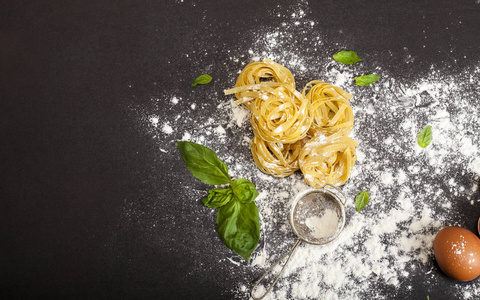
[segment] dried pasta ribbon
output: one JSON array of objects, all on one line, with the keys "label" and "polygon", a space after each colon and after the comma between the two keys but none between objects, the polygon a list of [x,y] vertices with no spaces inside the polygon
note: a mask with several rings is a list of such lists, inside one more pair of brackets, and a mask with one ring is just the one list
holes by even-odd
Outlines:
[{"label": "dried pasta ribbon", "polygon": [[257,136],[254,136],[251,142],[251,150],[254,161],[260,170],[265,173],[278,177],[285,177],[293,173],[299,169],[298,157],[302,148],[305,143],[301,140],[293,144],[286,144],[271,142],[267,142]]},{"label": "dried pasta ribbon", "polygon": [[[242,71],[236,81],[235,87],[239,87],[249,85],[259,84],[263,82],[268,82],[270,81],[280,83],[285,83],[291,85],[295,90],[295,84],[293,76],[289,70],[283,66],[265,57],[262,61],[253,61],[248,64]],[[241,99],[245,97],[249,97],[248,93],[238,92],[236,94],[237,99]]]},{"label": "dried pasta ribbon", "polygon": [[316,188],[320,188],[327,184],[338,186],[342,185],[347,181],[351,174],[352,168],[356,161],[356,148],[359,144],[351,138],[337,134],[327,137],[322,135],[318,135],[308,142],[301,151],[299,158],[299,163],[301,171],[303,172],[306,183]]},{"label": "dried pasta ribbon", "polygon": [[304,138],[309,130],[313,120],[312,115],[312,107],[309,101],[298,92],[289,84],[284,86],[280,86],[256,99],[249,107],[251,111],[250,120],[255,134],[259,136],[264,140],[268,142],[293,143]]},{"label": "dried pasta ribbon", "polygon": [[260,97],[266,97],[265,95],[269,93],[273,93],[278,86],[284,86],[289,84],[284,83],[272,82],[263,82],[259,84],[248,85],[232,88],[233,89],[224,90],[224,94],[227,95],[242,93],[241,94],[245,96],[233,102],[235,105],[239,105],[243,104],[246,108],[250,110],[250,103]]},{"label": "dried pasta ribbon", "polygon": [[250,62],[239,75],[235,87],[224,91],[226,95],[235,94],[238,99],[233,103],[246,107],[250,112],[250,120],[254,132],[254,136],[251,142],[251,150],[254,161],[260,170],[265,173],[280,177],[288,176],[300,168],[304,175],[305,181],[311,186],[320,188],[327,184],[338,186],[344,184],[350,176],[352,168],[356,161],[356,148],[358,143],[346,136],[352,129],[354,117],[352,109],[349,104],[352,95],[333,85],[317,80],[308,83],[301,94],[295,90],[295,83],[291,72],[281,65],[265,58],[262,62]]},{"label": "dried pasta ribbon", "polygon": [[[338,132],[344,135],[346,135],[352,130],[354,118],[352,109],[348,101],[353,97],[351,95],[340,88],[324,82],[316,80],[308,83],[303,90],[303,95],[311,102],[312,106],[314,119],[311,127],[310,132],[313,135],[319,132],[325,135],[330,135]],[[310,88],[309,92],[306,94],[307,89]]]}]

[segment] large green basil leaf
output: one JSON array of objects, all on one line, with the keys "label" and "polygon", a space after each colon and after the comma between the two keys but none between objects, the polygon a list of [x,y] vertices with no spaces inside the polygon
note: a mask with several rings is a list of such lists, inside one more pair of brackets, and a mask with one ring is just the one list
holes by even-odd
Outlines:
[{"label": "large green basil leaf", "polygon": [[228,203],[218,209],[217,218],[218,231],[223,241],[227,247],[234,251],[248,261],[250,261],[250,257],[255,248],[257,247],[260,235],[260,231],[259,216],[257,207],[253,201],[247,203],[241,202],[235,197]]},{"label": "large green basil leaf", "polygon": [[214,151],[202,145],[191,142],[180,141],[175,144],[179,149],[183,159],[187,167],[196,178],[207,184],[216,185],[226,184],[231,182],[231,178],[228,174],[228,166],[218,158]]},{"label": "large green basil leaf", "polygon": [[202,199],[203,204],[208,207],[214,207],[212,208],[220,207],[226,204],[231,200],[233,196],[233,192],[231,187],[224,189],[213,189],[209,190],[209,194],[206,198]]},{"label": "large green basil leaf", "polygon": [[231,187],[235,196],[239,199],[240,202],[246,203],[254,201],[254,200],[259,194],[256,189],[252,182],[246,179],[242,178],[234,180],[231,184]]}]

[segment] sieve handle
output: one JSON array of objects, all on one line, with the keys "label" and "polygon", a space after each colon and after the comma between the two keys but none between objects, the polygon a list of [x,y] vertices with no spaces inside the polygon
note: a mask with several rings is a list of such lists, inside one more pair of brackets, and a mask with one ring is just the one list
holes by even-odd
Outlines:
[{"label": "sieve handle", "polygon": [[347,199],[344,193],[338,188],[334,186],[329,184],[325,184],[323,187],[324,190],[327,187],[331,189],[334,189],[335,190],[343,196],[343,201],[340,202],[345,206]]},{"label": "sieve handle", "polygon": [[[298,239],[292,248],[284,255],[271,266],[254,285],[251,290],[251,297],[255,300],[260,300],[264,298],[272,289],[280,278],[280,277],[283,273],[289,261],[296,249],[298,245],[300,245],[302,241]],[[288,256],[288,258],[281,270],[273,282],[264,294],[260,297],[255,297],[254,295],[254,291],[260,282],[287,256]]]}]

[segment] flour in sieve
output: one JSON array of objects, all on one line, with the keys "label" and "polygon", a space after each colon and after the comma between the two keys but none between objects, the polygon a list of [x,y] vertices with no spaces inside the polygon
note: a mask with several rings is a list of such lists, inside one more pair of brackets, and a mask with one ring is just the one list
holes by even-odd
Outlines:
[{"label": "flour in sieve", "polygon": [[310,235],[314,238],[318,240],[323,238],[327,238],[333,236],[337,230],[338,224],[338,217],[336,211],[330,209],[326,209],[323,215],[319,217],[320,216],[311,216],[305,220],[305,224],[311,231]]}]

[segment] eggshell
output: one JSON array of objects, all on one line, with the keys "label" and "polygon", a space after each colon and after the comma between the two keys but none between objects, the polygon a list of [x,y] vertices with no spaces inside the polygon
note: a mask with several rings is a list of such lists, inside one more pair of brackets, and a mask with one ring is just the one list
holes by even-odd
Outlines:
[{"label": "eggshell", "polygon": [[434,254],[438,264],[441,269],[447,276],[460,281],[469,281],[474,279],[480,275],[480,239],[469,230],[459,227],[451,226],[453,227],[446,227],[439,231],[434,240]]}]

